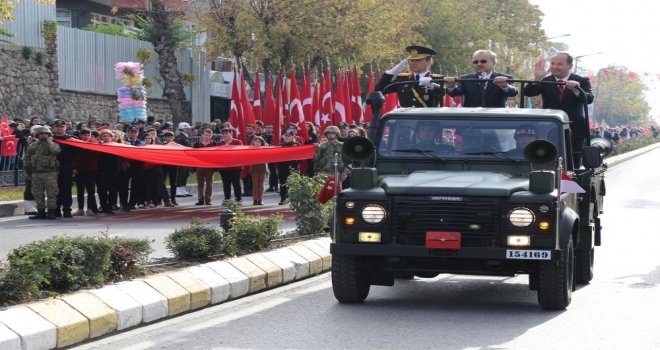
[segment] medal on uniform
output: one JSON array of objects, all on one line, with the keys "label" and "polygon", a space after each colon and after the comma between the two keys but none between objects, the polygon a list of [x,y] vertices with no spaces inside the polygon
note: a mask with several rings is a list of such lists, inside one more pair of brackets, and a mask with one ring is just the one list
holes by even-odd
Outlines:
[{"label": "medal on uniform", "polygon": [[428,101],[430,97],[428,94],[424,94],[426,95],[423,95],[423,99],[426,101]]}]

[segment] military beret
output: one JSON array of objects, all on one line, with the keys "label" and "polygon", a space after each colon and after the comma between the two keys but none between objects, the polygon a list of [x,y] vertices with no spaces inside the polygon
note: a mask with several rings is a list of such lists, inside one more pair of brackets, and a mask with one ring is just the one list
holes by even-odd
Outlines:
[{"label": "military beret", "polygon": [[131,131],[139,131],[139,128],[137,126],[133,125],[129,127],[128,129],[129,133]]}]

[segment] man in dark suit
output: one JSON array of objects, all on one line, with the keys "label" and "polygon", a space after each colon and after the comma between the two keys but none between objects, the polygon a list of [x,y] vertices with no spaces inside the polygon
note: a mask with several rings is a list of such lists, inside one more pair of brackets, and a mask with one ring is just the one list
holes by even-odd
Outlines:
[{"label": "man in dark suit", "polygon": [[[545,60],[541,59],[535,65],[535,80],[561,82],[565,84],[530,84],[526,85],[523,92],[525,96],[533,96],[542,95],[543,109],[556,109],[565,111],[571,122],[570,128],[572,137],[572,144],[574,151],[574,164],[576,168],[580,166],[582,149],[585,145],[585,140],[588,135],[587,124],[584,112],[584,104],[585,98],[588,104],[592,103],[594,98],[589,79],[571,73],[573,66],[573,57],[566,52],[558,52],[552,57],[549,70],[545,70]],[[583,90],[584,94],[579,89]]]},{"label": "man in dark suit", "polygon": [[[429,70],[433,63],[433,57],[437,53],[433,49],[421,46],[414,45],[406,47],[409,56],[391,69],[387,70],[382,76],[376,85],[375,89],[385,94],[394,92],[398,93],[399,106],[404,107],[435,107],[442,106],[444,93],[444,89],[442,85],[430,82],[433,79],[441,79],[445,76],[438,74],[432,74]],[[419,83],[408,83],[393,86],[385,90],[387,86],[393,83],[404,81],[419,81]],[[407,73],[401,73],[406,64],[408,64],[411,72]]]},{"label": "man in dark suit", "polygon": [[513,79],[512,76],[494,71],[493,69],[497,62],[497,56],[493,51],[487,50],[478,50],[473,54],[472,61],[476,73],[462,75],[458,79],[478,79],[483,81],[475,82],[457,82],[455,77],[445,77],[447,94],[453,97],[459,96],[463,96],[463,107],[506,107],[508,97],[515,97],[518,92],[516,88],[508,83],[506,79]]}]

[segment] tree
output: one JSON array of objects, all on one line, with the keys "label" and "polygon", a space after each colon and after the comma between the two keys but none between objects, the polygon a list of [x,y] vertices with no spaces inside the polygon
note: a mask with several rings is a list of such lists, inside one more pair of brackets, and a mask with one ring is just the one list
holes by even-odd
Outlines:
[{"label": "tree", "polygon": [[207,32],[208,38],[205,44],[210,57],[220,56],[224,53],[236,57],[238,61],[258,61],[266,73],[274,67],[311,62],[312,66],[317,66],[329,59],[337,66],[347,68],[349,62],[354,60],[361,65],[377,59],[402,57],[403,48],[409,44],[423,42],[423,37],[414,31],[414,24],[421,23],[424,17],[415,15],[420,12],[416,1],[387,2],[380,0],[249,0],[245,1],[229,0],[212,0],[208,7],[198,7],[196,19],[201,28]]},{"label": "tree", "polygon": [[485,0],[429,0],[424,2],[423,12],[429,19],[428,23],[419,30],[439,53],[436,60],[444,73],[451,75],[460,75],[474,70],[470,63],[473,52],[480,49],[490,49],[498,54],[497,70],[510,73],[517,77],[526,77],[532,74],[531,69],[545,42],[545,36],[541,26],[542,13],[537,6],[529,4],[526,0],[489,1]]},{"label": "tree", "polygon": [[599,70],[593,85],[594,97],[592,121],[604,122],[609,125],[616,125],[645,124],[650,121],[650,108],[646,100],[644,93],[646,87],[640,80],[636,73],[629,71],[626,67],[618,66],[612,66]]},{"label": "tree", "polygon": [[154,45],[154,51],[158,54],[159,66],[159,73],[163,80],[164,85],[163,92],[168,101],[175,125],[181,122],[191,122],[192,118],[190,101],[187,100],[184,89],[184,83],[177,66],[177,58],[175,54],[178,43],[171,29],[174,25],[175,19],[183,15],[178,11],[172,11],[165,9],[164,0],[153,0],[151,3],[151,9],[144,12],[144,16],[150,19],[153,24],[150,34],[149,41]]}]

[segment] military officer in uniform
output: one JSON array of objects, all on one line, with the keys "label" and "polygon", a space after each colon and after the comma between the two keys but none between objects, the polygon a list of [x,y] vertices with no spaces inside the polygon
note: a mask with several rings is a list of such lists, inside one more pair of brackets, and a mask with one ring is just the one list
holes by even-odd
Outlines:
[{"label": "military officer in uniform", "polygon": [[[24,165],[24,170],[26,177],[32,181],[32,193],[35,198],[37,209],[37,214],[28,218],[30,219],[56,219],[55,213],[57,209],[58,183],[58,169],[59,163],[57,159],[61,147],[52,140],[53,135],[48,127],[44,126],[36,128],[35,133],[37,141],[30,144],[25,152]],[[48,208],[48,213],[46,216],[46,208]]]},{"label": "military officer in uniform", "polygon": [[[385,94],[394,92],[398,93],[399,106],[404,107],[441,107],[443,103],[444,87],[440,84],[431,82],[432,79],[441,79],[445,76],[438,74],[432,74],[429,70],[433,63],[433,57],[437,53],[433,49],[421,46],[414,45],[406,47],[406,50],[409,54],[407,58],[403,60],[393,68],[386,71],[376,85],[376,90],[383,92]],[[409,83],[396,85],[389,88],[385,89],[390,84],[405,81],[420,81],[416,83],[413,82]],[[410,68],[410,73],[401,73],[407,63]]]}]

